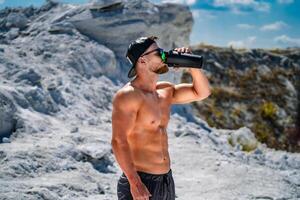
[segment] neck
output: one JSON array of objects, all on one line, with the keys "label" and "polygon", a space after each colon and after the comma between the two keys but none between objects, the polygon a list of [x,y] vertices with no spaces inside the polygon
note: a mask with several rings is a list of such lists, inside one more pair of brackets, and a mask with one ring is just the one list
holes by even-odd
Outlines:
[{"label": "neck", "polygon": [[145,77],[144,75],[144,77],[140,76],[138,76],[133,80],[131,81],[131,85],[133,85],[133,86],[138,88],[142,90],[144,90],[148,92],[155,92],[156,90],[157,75],[156,77],[152,76]]}]

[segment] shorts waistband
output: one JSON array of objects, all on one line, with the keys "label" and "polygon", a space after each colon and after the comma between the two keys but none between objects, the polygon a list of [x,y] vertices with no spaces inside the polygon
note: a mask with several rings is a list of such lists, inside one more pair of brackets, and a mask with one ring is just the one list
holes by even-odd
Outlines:
[{"label": "shorts waistband", "polygon": [[153,174],[141,171],[137,171],[138,174],[144,176],[150,176],[154,177],[163,176],[167,176],[171,174],[172,172],[171,168],[167,173],[161,174]]},{"label": "shorts waistband", "polygon": [[[141,171],[137,171],[137,173],[138,173],[140,177],[147,178],[151,178],[162,177],[164,177],[162,176],[167,177],[172,175],[172,170],[170,169],[167,173],[161,174],[153,174]],[[122,176],[126,176],[125,175],[123,171]]]}]

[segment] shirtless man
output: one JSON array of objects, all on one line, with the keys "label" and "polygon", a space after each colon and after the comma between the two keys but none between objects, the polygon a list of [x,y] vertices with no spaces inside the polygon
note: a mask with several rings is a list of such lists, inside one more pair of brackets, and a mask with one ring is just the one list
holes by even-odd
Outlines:
[{"label": "shirtless man", "polygon": [[[168,138],[166,130],[170,116],[170,108],[172,104],[183,104],[202,100],[208,97],[210,94],[209,84],[207,79],[200,69],[191,68],[187,68],[193,79],[193,83],[183,83],[175,85],[165,81],[157,82],[158,78],[158,74],[166,73],[168,70],[167,64],[163,63],[158,45],[155,41],[158,37],[153,36],[149,37],[142,37],[130,44],[127,53],[127,57],[133,65],[128,74],[129,78],[137,76],[116,92],[113,98],[112,125],[112,137],[111,144],[115,157],[123,172],[118,182],[118,199],[121,200],[175,200],[175,188],[170,165],[170,159],[168,151]],[[191,53],[190,49],[182,47],[174,49],[179,52]]]}]

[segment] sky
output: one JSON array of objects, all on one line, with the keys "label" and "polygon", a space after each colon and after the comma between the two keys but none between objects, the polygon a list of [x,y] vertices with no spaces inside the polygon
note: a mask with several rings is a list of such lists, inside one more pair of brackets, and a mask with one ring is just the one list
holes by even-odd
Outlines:
[{"label": "sky", "polygon": [[[149,0],[156,4],[168,2],[188,5],[194,17],[194,22],[190,38],[190,44],[194,45],[202,43],[208,44],[216,46],[227,47],[232,46],[236,48],[275,48],[300,47],[300,0],[215,0]],[[0,9],[5,7],[28,6],[32,5],[36,7],[41,6],[45,0],[0,0]],[[56,0],[61,2],[77,4],[90,2],[88,0]]]}]

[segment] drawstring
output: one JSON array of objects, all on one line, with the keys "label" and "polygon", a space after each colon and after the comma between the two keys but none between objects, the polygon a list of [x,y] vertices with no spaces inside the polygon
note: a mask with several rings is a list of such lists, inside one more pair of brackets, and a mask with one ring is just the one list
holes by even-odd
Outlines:
[{"label": "drawstring", "polygon": [[164,189],[166,186],[168,193],[167,191],[167,196],[170,191],[169,190],[169,185],[170,183],[169,178],[169,174],[165,174],[164,176],[163,174],[163,187],[161,189],[161,196],[163,196]]}]

